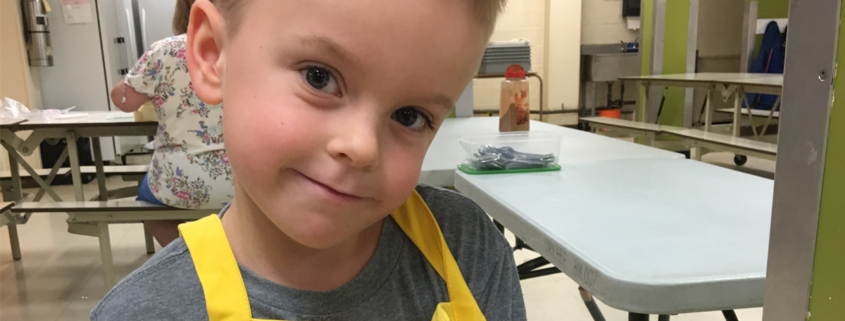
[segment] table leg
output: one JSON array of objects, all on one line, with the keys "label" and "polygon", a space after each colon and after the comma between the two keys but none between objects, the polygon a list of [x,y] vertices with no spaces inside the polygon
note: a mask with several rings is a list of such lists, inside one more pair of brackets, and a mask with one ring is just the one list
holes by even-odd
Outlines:
[{"label": "table leg", "polygon": [[631,321],[649,321],[649,315],[630,312],[628,320]]},{"label": "table leg", "polygon": [[493,220],[493,222],[497,229],[504,235],[505,231],[505,229],[503,225],[497,221],[495,220]]},{"label": "table leg", "polygon": [[592,294],[582,287],[579,286],[579,292],[581,297],[583,301],[594,321],[606,321],[601,311],[596,302],[593,298]]},{"label": "table leg", "polygon": [[[56,177],[64,162],[68,157],[68,150],[69,149],[65,148],[62,153],[57,160],[52,169],[45,182],[49,186],[51,186],[52,182]],[[32,201],[36,202],[40,201],[43,196],[46,192],[45,188],[41,188],[36,195]]]},{"label": "table leg", "polygon": [[149,229],[145,223],[142,223],[144,229],[145,239],[147,254],[151,254],[155,253],[154,240],[152,235]]},{"label": "table leg", "polygon": [[739,136],[740,123],[741,117],[742,101],[743,101],[742,97],[744,93],[741,87],[736,89],[735,94],[734,105],[734,109],[732,134],[735,138]]},{"label": "table leg", "polygon": [[778,95],[776,101],[773,105],[768,116],[764,126],[761,132],[760,136],[762,136],[766,134],[768,128],[771,123],[774,114],[776,110],[780,109],[782,95]]},{"label": "table leg", "polygon": [[659,315],[658,317],[658,321],[670,321],[670,316],[668,315]]},{"label": "table leg", "polygon": [[748,116],[755,139],[756,139],[760,138],[756,130],[756,127],[754,123],[754,116],[752,112],[751,103],[747,100],[747,96],[746,96],[743,91],[742,100],[743,101],[745,106],[747,106],[746,110],[748,111]]},{"label": "table leg", "polygon": [[710,132],[712,125],[712,108],[711,103],[713,96],[713,90],[715,89],[711,86],[707,88],[705,107],[705,132]]},{"label": "table leg", "polygon": [[98,183],[99,193],[99,200],[104,201],[108,200],[108,191],[106,187],[106,179],[104,174],[103,163],[100,138],[96,137],[92,137],[91,139],[96,171],[96,175]]},{"label": "table leg", "polygon": [[11,189],[12,200],[4,200],[7,201],[18,201],[22,199],[22,187],[21,180],[18,163],[15,158],[12,154],[15,151],[9,146],[3,143],[3,146],[7,149],[9,157],[10,170],[11,174],[11,182],[12,186]]},{"label": "table leg", "polygon": [[724,318],[725,316],[726,321],[739,321],[737,316],[733,310],[724,310],[722,311]]},{"label": "table leg", "polygon": [[[13,181],[13,185],[16,185],[19,190],[21,185],[18,164],[25,169],[42,189],[52,197],[55,201],[59,202],[63,201],[61,199],[51,188],[25,160],[25,159],[8,145],[5,143],[1,144],[9,151],[10,161],[10,166],[14,160],[15,165],[12,170]],[[18,200],[22,199],[22,195],[17,199]]]},{"label": "table leg", "polygon": [[111,289],[116,284],[111,246],[110,243],[110,235],[108,225],[109,223],[101,222],[97,224],[101,258],[101,263],[102,263],[105,285],[107,289]]},{"label": "table leg", "polygon": [[692,147],[690,151],[690,159],[694,160],[701,161],[702,157],[703,148],[699,147]]},{"label": "table leg", "polygon": [[15,217],[11,214],[7,214],[7,218],[10,220],[7,226],[9,235],[12,254],[13,260],[21,260],[21,253],[18,234],[16,226],[16,222]]},{"label": "table leg", "polygon": [[67,140],[67,146],[69,153],[72,177],[73,184],[76,201],[85,201],[79,161],[79,156],[76,138],[76,136],[73,132],[69,132],[66,136]]},{"label": "table leg", "polygon": [[644,91],[641,110],[642,114],[641,118],[643,123],[648,123],[648,111],[649,105],[648,107],[649,97],[649,87],[646,83],[642,85]]},{"label": "table leg", "polygon": [[648,133],[646,134],[645,134],[648,146],[650,146],[655,147],[656,135],[655,133]]}]

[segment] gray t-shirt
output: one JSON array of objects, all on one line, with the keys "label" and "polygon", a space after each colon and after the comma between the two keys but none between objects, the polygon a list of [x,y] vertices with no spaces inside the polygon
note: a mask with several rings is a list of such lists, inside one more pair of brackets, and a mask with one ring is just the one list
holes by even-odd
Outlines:
[{"label": "gray t-shirt", "polygon": [[[259,276],[242,266],[240,268],[249,297],[253,318],[283,320],[430,320],[437,304],[449,300],[445,283],[417,248],[388,215],[374,256],[361,273],[347,284],[328,292],[317,292],[294,289],[274,283]],[[430,186],[419,185],[417,190],[433,213],[468,285],[487,320],[527,320],[523,298],[511,248],[486,215],[475,203],[455,192]],[[131,273],[112,289],[91,313],[91,320],[102,321],[131,320],[208,320],[203,291],[184,240],[179,238],[158,253],[137,270]]]}]

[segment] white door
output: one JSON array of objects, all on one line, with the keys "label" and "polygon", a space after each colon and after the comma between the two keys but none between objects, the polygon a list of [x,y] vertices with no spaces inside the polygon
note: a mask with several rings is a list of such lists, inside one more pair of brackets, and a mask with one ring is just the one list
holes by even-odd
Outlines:
[{"label": "white door", "polygon": [[141,41],[142,47],[146,50],[153,43],[159,40],[164,39],[173,35],[172,24],[172,20],[175,9],[176,0],[136,0],[137,4],[141,34]]}]

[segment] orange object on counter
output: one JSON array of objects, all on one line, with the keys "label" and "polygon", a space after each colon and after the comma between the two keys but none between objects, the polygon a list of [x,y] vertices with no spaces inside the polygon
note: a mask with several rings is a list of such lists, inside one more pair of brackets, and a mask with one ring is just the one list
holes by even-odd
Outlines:
[{"label": "orange object on counter", "polygon": [[603,110],[599,111],[599,116],[601,117],[619,119],[621,118],[621,109],[613,109],[609,110]]}]

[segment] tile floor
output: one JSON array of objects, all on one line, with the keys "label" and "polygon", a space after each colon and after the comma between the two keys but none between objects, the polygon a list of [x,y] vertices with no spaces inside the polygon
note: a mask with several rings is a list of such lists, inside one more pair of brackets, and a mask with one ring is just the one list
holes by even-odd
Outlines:
[{"label": "tile floor", "polygon": [[[68,234],[64,214],[34,214],[28,223],[18,227],[23,257],[20,261],[12,261],[7,228],[0,228],[0,321],[32,320],[87,320],[90,311],[106,293],[103,282],[97,238]],[[558,274],[524,281],[522,283],[529,320],[592,320],[581,302],[576,283],[562,274]],[[149,257],[145,252],[143,229],[140,224],[111,225],[110,229],[117,279],[121,278],[145,262]],[[751,158],[745,166],[738,169],[753,174],[771,178],[774,171],[774,162]],[[671,320],[696,321],[724,320],[719,312],[676,315]],[[732,156],[723,152],[705,155],[704,161],[717,165],[737,169],[732,162]],[[762,309],[737,310],[740,321],[762,320]],[[608,320],[627,320],[627,313],[599,304]],[[55,189],[64,199],[73,199],[73,192],[71,186],[60,186]],[[518,264],[532,258],[537,254],[519,250],[515,255]],[[85,193],[90,196],[96,194],[96,184],[87,184]],[[111,188],[127,184],[117,179],[111,179],[108,183]]]}]

